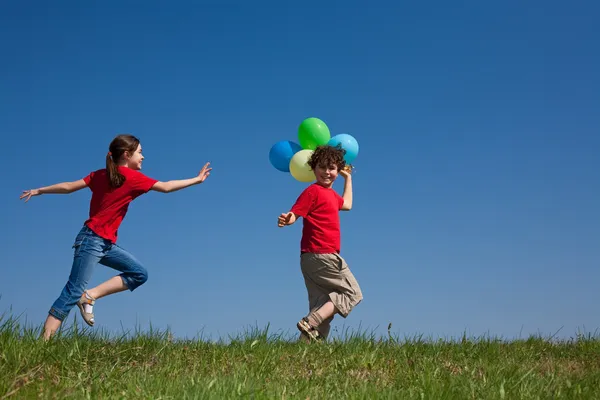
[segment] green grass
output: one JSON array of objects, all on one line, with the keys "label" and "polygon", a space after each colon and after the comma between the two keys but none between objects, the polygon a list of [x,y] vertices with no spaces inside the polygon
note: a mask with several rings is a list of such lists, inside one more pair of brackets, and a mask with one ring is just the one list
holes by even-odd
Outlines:
[{"label": "green grass", "polygon": [[418,338],[401,340],[391,336],[383,339],[365,334],[350,334],[323,344],[302,344],[264,330],[252,329],[238,337],[222,341],[192,340],[173,340],[169,332],[137,332],[119,337],[96,333],[75,326],[46,343],[38,339],[40,330],[22,326],[15,317],[0,317],[0,398],[181,399],[229,398],[310,399],[385,398],[404,399],[519,399],[600,398],[600,340],[590,335],[562,341],[533,337],[528,339],[508,341],[489,338],[429,341]]}]

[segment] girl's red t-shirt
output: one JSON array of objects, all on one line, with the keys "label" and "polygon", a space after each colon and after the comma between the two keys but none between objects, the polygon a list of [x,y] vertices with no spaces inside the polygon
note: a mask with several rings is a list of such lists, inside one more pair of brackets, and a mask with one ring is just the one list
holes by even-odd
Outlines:
[{"label": "girl's red t-shirt", "polygon": [[112,188],[109,183],[108,173],[105,168],[92,172],[83,179],[92,192],[92,197],[90,203],[89,217],[84,223],[99,236],[116,244],[118,233],[118,229],[128,210],[129,205],[134,199],[150,190],[157,180],[150,178],[138,171],[123,166],[119,166],[119,172],[125,176],[125,180],[122,186],[118,188]]}]

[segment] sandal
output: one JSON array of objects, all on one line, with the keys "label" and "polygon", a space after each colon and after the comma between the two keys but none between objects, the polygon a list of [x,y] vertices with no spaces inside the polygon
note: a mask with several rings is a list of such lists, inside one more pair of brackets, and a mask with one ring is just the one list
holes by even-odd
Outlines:
[{"label": "sandal", "polygon": [[308,318],[304,317],[297,324],[297,328],[303,333],[311,339],[317,341],[322,340],[322,337],[318,330],[310,325]]},{"label": "sandal", "polygon": [[77,305],[80,311],[81,315],[83,319],[89,326],[93,326],[95,321],[94,320],[94,314],[86,312],[84,306],[87,304],[94,306],[96,299],[91,297],[87,292],[84,292],[80,298],[77,302]]}]

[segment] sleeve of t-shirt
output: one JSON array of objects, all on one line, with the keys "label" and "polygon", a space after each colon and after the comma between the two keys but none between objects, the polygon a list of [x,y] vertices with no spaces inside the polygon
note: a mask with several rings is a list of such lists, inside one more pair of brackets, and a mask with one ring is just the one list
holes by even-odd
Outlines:
[{"label": "sleeve of t-shirt", "polygon": [[141,194],[147,193],[158,180],[149,177],[141,173],[137,173],[136,179],[134,185],[135,190],[139,192]]},{"label": "sleeve of t-shirt", "polygon": [[86,176],[83,179],[86,185],[91,189],[91,183],[93,179],[96,172],[94,171],[92,172],[91,172]]},{"label": "sleeve of t-shirt", "polygon": [[311,187],[309,187],[303,191],[297,199],[290,211],[296,215],[305,218],[309,213],[312,209],[314,204],[315,198],[315,194]]}]

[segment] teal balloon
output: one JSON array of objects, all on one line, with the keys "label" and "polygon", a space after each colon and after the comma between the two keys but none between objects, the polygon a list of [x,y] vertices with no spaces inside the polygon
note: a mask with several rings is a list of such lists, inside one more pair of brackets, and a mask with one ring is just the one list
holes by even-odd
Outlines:
[{"label": "teal balloon", "polygon": [[335,147],[341,143],[341,146],[346,152],[344,159],[347,164],[351,164],[355,160],[358,155],[359,150],[359,146],[357,140],[352,136],[348,134],[339,134],[332,137],[327,144],[331,146]]}]

